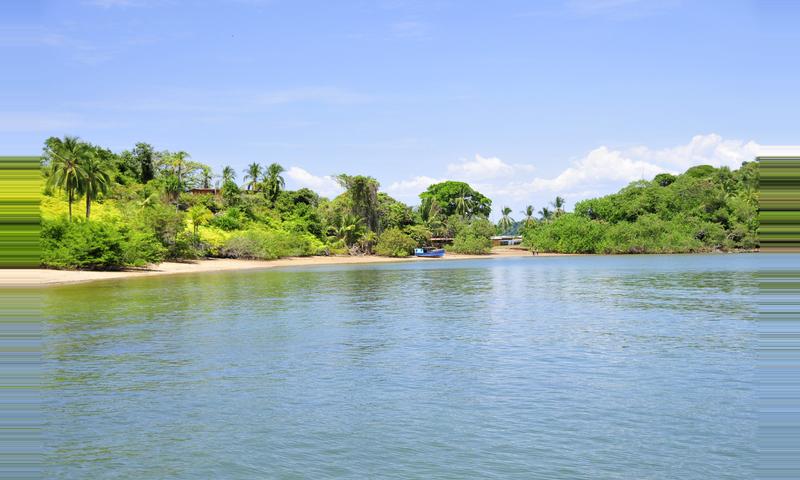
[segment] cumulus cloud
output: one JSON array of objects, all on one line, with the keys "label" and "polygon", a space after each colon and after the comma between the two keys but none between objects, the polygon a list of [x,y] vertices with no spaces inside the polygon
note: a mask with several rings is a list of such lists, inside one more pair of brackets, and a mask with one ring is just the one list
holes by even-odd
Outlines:
[{"label": "cumulus cloud", "polygon": [[343,190],[334,179],[332,176],[317,176],[299,167],[293,166],[286,173],[290,186],[295,189],[306,187],[311,189],[323,196],[332,197],[340,194]]},{"label": "cumulus cloud", "polygon": [[[550,177],[536,176],[532,165],[507,163],[496,157],[483,157],[477,154],[474,160],[465,160],[447,165],[447,178],[467,181],[475,188],[494,200],[495,211],[505,205],[520,207],[529,204],[544,205],[556,195],[566,196],[570,204],[583,199],[595,197],[614,192],[632,181],[651,178],[660,173],[679,173],[694,165],[706,164],[738,168],[743,161],[749,161],[768,150],[756,142],[722,138],[719,134],[696,135],[686,144],[661,149],[642,146],[627,148],[615,148],[605,145],[598,146],[575,160],[559,173]],[[387,190],[391,194],[411,203],[416,203],[417,195],[438,180],[428,177],[416,177],[392,183]]]},{"label": "cumulus cloud", "polygon": [[452,163],[447,166],[448,174],[453,178],[459,178],[467,180],[496,178],[503,177],[510,177],[531,172],[535,170],[535,166],[523,164],[509,164],[496,157],[483,157],[477,153],[474,160],[464,160],[458,163]]}]

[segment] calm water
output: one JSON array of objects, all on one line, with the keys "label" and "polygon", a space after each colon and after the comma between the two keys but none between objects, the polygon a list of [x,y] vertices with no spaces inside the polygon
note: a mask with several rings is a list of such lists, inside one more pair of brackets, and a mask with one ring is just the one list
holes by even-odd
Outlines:
[{"label": "calm water", "polygon": [[205,274],[106,282],[47,289],[44,294],[47,421],[46,478],[195,479],[324,478],[716,479],[751,478],[756,424],[751,381],[755,339],[754,302],[756,264],[782,261],[780,256],[748,255],[527,258]]}]

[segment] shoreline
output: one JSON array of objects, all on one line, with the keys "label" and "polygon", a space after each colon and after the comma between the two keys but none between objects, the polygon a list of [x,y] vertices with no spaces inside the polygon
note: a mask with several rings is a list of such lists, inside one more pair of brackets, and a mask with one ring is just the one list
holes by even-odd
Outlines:
[{"label": "shoreline", "polygon": [[[250,260],[215,258],[181,262],[165,262],[145,268],[112,271],[33,269],[12,269],[0,270],[0,287],[30,287],[51,286],[107,280],[183,274],[251,270],[291,267],[341,265],[354,265],[411,262],[425,262],[467,260],[519,257],[532,257],[530,250],[502,248],[494,248],[491,254],[477,255],[447,254],[442,258],[437,259],[410,257],[399,258],[375,256],[332,256],[290,257],[273,260]],[[569,254],[539,253],[535,256],[572,256]]]}]

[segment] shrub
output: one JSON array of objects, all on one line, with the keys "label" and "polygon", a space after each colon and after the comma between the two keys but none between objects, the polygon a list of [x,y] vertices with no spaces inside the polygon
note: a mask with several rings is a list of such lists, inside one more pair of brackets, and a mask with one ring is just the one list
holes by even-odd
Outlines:
[{"label": "shrub", "polygon": [[494,233],[494,225],[486,219],[481,218],[473,221],[469,224],[459,225],[451,250],[457,253],[466,254],[487,254],[491,252],[491,237]]},{"label": "shrub", "polygon": [[540,223],[524,233],[524,245],[533,250],[548,252],[575,253],[595,253],[599,244],[603,238],[606,226],[602,223],[577,214],[565,214],[558,217],[550,223]]},{"label": "shrub", "polygon": [[325,245],[310,234],[295,234],[281,230],[250,229],[232,234],[226,241],[221,250],[222,255],[234,258],[262,259],[267,260],[290,256],[307,256],[325,253]]},{"label": "shrub", "polygon": [[375,247],[375,253],[382,256],[395,257],[404,257],[409,256],[418,243],[410,236],[404,233],[398,228],[390,228],[382,233]]},{"label": "shrub", "polygon": [[156,263],[163,260],[165,251],[156,238],[149,232],[130,228],[112,223],[94,221],[90,222],[78,221],[70,222],[64,218],[54,221],[43,221],[41,234],[42,265],[57,268],[96,269],[114,269],[131,266],[143,266],[150,263]]},{"label": "shrub", "polygon": [[432,236],[431,232],[426,226],[422,225],[412,225],[404,228],[402,232],[411,237],[415,241],[417,246],[425,246],[429,244],[431,240]]}]

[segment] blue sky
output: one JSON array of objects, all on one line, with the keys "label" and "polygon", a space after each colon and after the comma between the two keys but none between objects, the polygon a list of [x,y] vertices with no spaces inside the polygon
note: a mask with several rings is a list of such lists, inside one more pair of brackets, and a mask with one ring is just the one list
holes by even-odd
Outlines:
[{"label": "blue sky", "polygon": [[465,179],[494,199],[496,208],[508,204],[517,212],[530,202],[538,209],[558,193],[573,201],[615,190],[632,180],[701,163],[736,165],[768,144],[798,144],[800,96],[797,91],[800,1],[577,0],[472,2],[393,0],[363,1],[199,0],[4,1],[0,7],[0,57],[6,69],[0,80],[0,144],[5,154],[37,154],[46,136],[72,134],[119,151],[143,140],[160,149],[183,150],[218,169],[230,163],[240,171],[251,161],[283,164],[290,187],[311,186],[331,195],[337,193],[328,175],[344,172],[374,175],[391,194],[410,203],[431,182],[447,178]]}]

